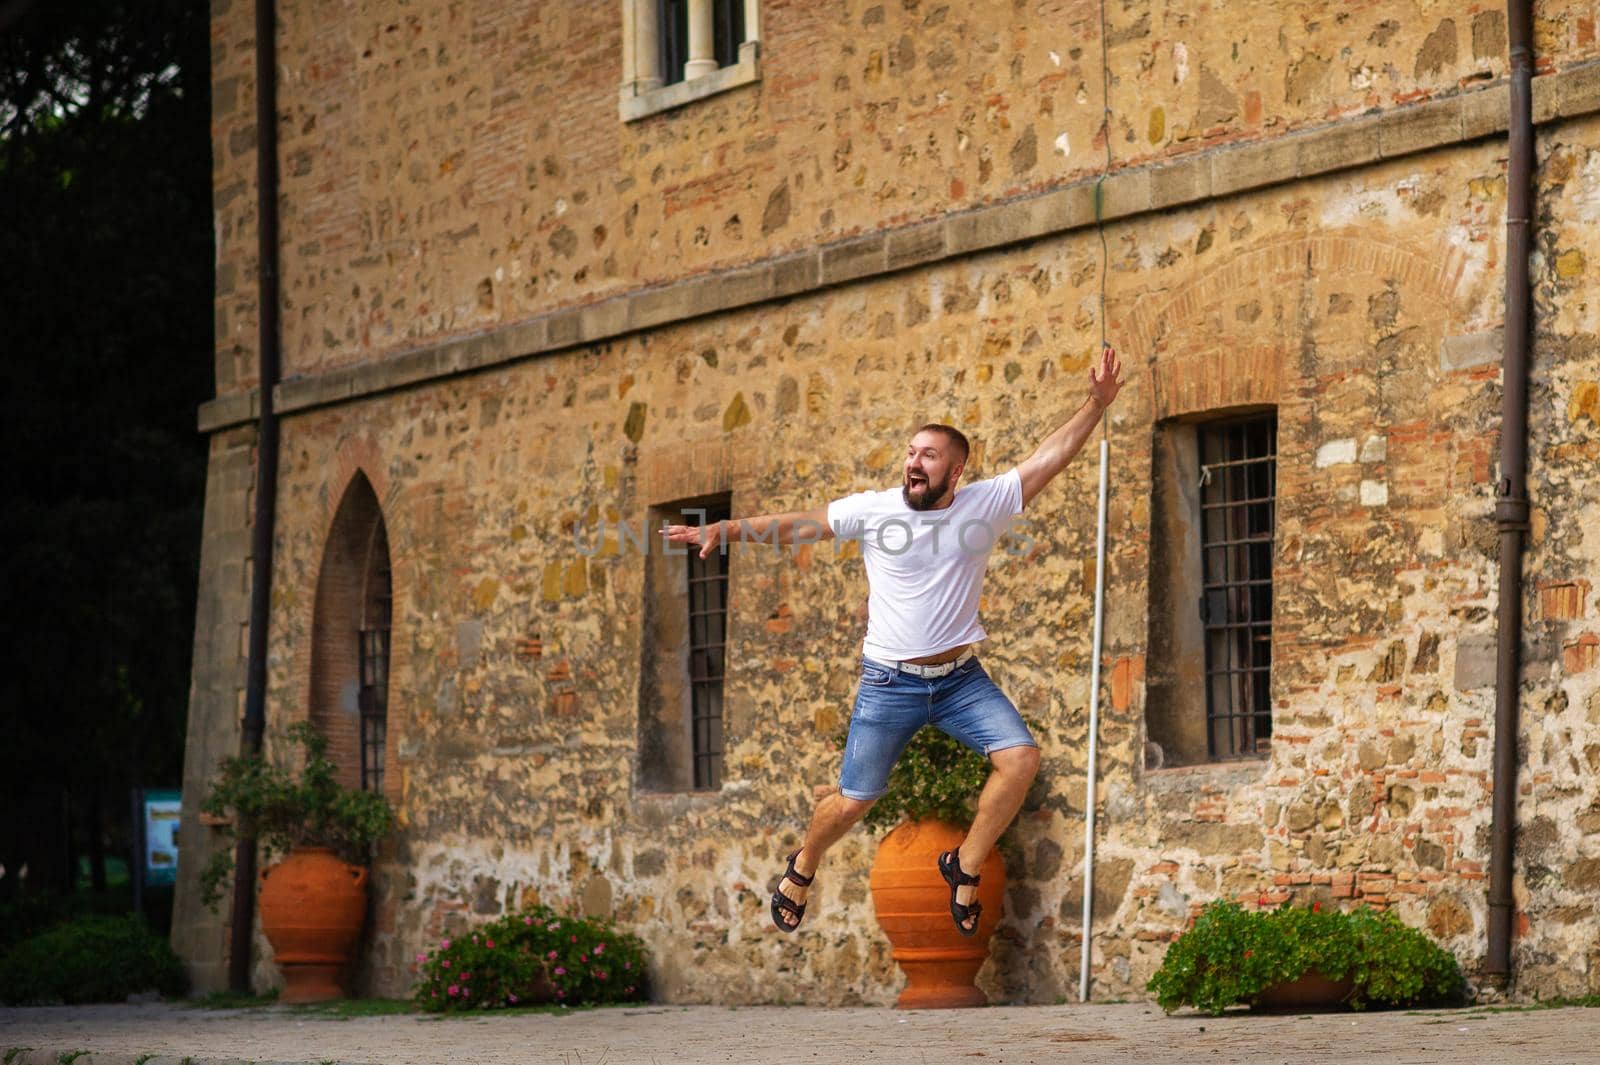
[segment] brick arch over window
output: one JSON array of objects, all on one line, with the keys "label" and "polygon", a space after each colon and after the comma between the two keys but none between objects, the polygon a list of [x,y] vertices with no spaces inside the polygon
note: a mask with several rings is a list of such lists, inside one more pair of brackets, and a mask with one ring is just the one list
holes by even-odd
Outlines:
[{"label": "brick arch over window", "polygon": [[339,780],[347,786],[383,791],[385,776],[392,572],[387,531],[376,493],[364,473],[357,471],[348,485],[330,526],[317,579],[311,637],[310,721],[329,739],[329,756],[339,767]]},{"label": "brick arch over window", "polygon": [[1227,409],[1270,406],[1280,401],[1284,380],[1301,372],[1293,363],[1309,343],[1321,374],[1363,370],[1374,356],[1367,335],[1378,327],[1368,321],[1392,300],[1405,300],[1408,321],[1440,333],[1453,318],[1468,261],[1458,249],[1428,253],[1351,232],[1273,240],[1213,265],[1171,291],[1148,295],[1129,311],[1121,338],[1129,356],[1149,361],[1153,420]]}]

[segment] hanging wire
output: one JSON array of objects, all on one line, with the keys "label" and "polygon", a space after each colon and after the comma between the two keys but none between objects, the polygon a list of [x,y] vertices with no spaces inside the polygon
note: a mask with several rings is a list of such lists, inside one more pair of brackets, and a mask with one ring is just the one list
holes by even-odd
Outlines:
[{"label": "hanging wire", "polygon": [[[1101,265],[1099,287],[1099,306],[1100,346],[1096,355],[1102,354],[1107,346],[1106,306],[1107,277],[1109,253],[1105,231],[1103,186],[1112,167],[1112,115],[1109,92],[1110,83],[1106,5],[1105,0],[1099,3],[1101,64],[1102,68],[1102,121],[1101,128],[1105,151],[1105,161],[1102,171],[1095,184],[1093,197],[1096,226],[1101,248]],[[1102,437],[1108,437],[1108,419],[1101,418]]]}]

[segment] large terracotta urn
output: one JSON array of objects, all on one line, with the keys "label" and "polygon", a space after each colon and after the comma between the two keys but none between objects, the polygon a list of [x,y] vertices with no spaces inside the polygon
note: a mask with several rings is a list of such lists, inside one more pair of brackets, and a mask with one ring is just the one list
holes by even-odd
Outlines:
[{"label": "large terracotta urn", "polygon": [[365,918],[367,869],[341,861],[329,848],[306,847],[293,850],[287,858],[260,873],[259,910],[262,929],[273,948],[286,985],[278,1000],[287,1003],[319,1002],[344,996],[341,979],[355,952]]},{"label": "large terracotta urn", "polygon": [[880,844],[870,872],[870,886],[878,920],[893,947],[892,956],[907,976],[907,985],[895,1004],[900,1009],[986,1006],[987,998],[972,982],[987,957],[989,942],[1001,916],[1005,884],[1004,864],[997,851],[993,850],[979,871],[978,901],[983,905],[976,936],[963,937],[956,928],[949,908],[950,892],[936,865],[940,852],[958,848],[966,833],[945,822],[927,820],[904,823],[889,833]]}]

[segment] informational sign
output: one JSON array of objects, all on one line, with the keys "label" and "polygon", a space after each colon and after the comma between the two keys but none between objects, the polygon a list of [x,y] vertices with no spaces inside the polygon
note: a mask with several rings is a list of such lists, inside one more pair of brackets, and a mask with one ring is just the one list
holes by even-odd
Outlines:
[{"label": "informational sign", "polygon": [[181,804],[181,792],[176,790],[146,790],[142,794],[143,824],[143,846],[142,867],[143,883],[148,886],[175,884],[178,851],[177,831],[179,824]]}]

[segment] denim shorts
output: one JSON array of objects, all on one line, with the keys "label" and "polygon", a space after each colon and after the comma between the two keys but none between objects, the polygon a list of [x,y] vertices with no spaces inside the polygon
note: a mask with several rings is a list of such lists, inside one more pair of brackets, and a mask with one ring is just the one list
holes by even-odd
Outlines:
[{"label": "denim shorts", "polygon": [[934,725],[968,748],[984,756],[1012,747],[1038,746],[1012,702],[999,690],[975,656],[945,676],[934,679],[918,677],[872,659],[863,659],[862,671],[847,739],[840,779],[840,793],[849,798],[864,801],[875,800],[886,791],[890,770],[914,734],[925,725]]}]

